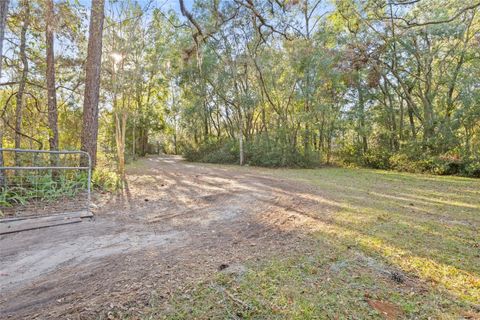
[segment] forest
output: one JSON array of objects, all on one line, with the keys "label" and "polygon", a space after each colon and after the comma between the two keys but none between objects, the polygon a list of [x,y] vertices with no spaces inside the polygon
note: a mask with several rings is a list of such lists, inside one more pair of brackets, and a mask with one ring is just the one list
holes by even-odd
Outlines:
[{"label": "forest", "polygon": [[204,319],[480,319],[480,21],[480,0],[0,0],[0,319],[107,319],[111,320]]},{"label": "forest", "polygon": [[90,152],[101,164],[113,166],[121,175],[127,162],[150,153],[183,154],[188,160],[276,167],[314,167],[329,164],[445,174],[457,174],[476,177],[480,176],[479,33],[479,3],[457,0],[388,1],[384,0],[310,0],[258,1],[250,0],[177,2],[93,0],[91,4],[77,1],[20,1],[11,1],[8,12],[2,9],[4,38],[0,89],[1,119],[1,143],[3,147],[42,149],[81,149]]}]

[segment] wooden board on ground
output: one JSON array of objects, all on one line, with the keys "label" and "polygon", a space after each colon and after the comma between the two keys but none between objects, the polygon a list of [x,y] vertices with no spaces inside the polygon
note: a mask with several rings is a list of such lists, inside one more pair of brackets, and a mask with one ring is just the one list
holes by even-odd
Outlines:
[{"label": "wooden board on ground", "polygon": [[47,216],[8,218],[0,220],[0,235],[14,233],[23,231],[39,229],[49,227],[82,222],[81,221],[85,218],[89,218],[94,217],[92,213],[84,211],[74,212]]}]

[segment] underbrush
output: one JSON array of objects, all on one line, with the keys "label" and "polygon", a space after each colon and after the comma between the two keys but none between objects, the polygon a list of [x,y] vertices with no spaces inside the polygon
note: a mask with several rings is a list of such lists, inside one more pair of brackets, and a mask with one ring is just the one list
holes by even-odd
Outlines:
[{"label": "underbrush", "polygon": [[413,173],[429,173],[437,175],[458,175],[462,176],[480,178],[480,159],[476,159],[472,157],[464,157],[454,154],[445,154],[441,155],[420,157],[416,156],[411,156],[404,154],[394,154],[388,160],[388,169]]},{"label": "underbrush", "polygon": [[[278,144],[273,141],[258,140],[253,142],[245,142],[244,146],[245,164],[254,166],[267,167],[277,167],[310,168],[320,165],[320,157],[318,153],[312,152],[305,154],[300,152],[295,148]],[[197,147],[191,146],[185,146],[183,154],[187,161],[198,162],[226,164],[239,164],[239,145],[237,140],[222,140],[220,141],[205,143]]]},{"label": "underbrush", "polygon": [[111,169],[107,168],[96,168],[92,175],[92,185],[94,189],[109,192],[115,192],[119,190],[122,186],[122,182],[120,177],[117,172]]},{"label": "underbrush", "polygon": [[[391,152],[381,148],[377,149],[372,148],[365,152],[351,146],[343,146],[334,153],[334,164],[347,167],[362,167],[413,173],[426,173],[438,175],[455,175],[480,178],[480,157],[470,155],[463,155],[459,152],[453,151],[442,154],[432,154],[423,150],[418,146],[408,146],[398,152]],[[253,140],[244,143],[245,164],[254,166],[278,168],[282,167],[297,168],[313,168],[325,165],[324,155],[317,151],[299,151],[298,147],[293,147],[262,138],[254,138]],[[197,146],[183,146],[183,155],[187,161],[226,164],[239,164],[239,149],[238,140],[224,140],[207,142]]]},{"label": "underbrush", "polygon": [[[6,177],[7,181],[6,185],[0,188],[0,207],[11,207],[17,205],[26,205],[31,202],[38,201],[46,202],[55,201],[64,198],[72,198],[87,190],[88,175],[84,172],[80,173],[64,173],[53,175],[49,172],[27,175],[12,175]],[[120,179],[117,173],[105,168],[99,168],[94,171],[92,175],[92,189],[113,192],[119,189],[121,185]]]},{"label": "underbrush", "polygon": [[238,146],[233,142],[229,140],[224,141],[212,142],[203,144],[197,147],[189,146],[184,146],[184,156],[187,161],[192,161],[211,163],[221,163],[226,164],[239,162],[239,155]]},{"label": "underbrush", "polygon": [[73,197],[83,190],[87,189],[87,175],[83,173],[79,174],[68,174],[53,176],[49,173],[32,175],[23,177],[19,176],[7,177],[7,182],[6,186],[2,187],[0,193],[0,206],[9,207],[16,205],[25,205],[32,201],[54,201],[66,197]]},{"label": "underbrush", "polygon": [[346,148],[338,153],[338,157],[340,164],[347,166],[354,166],[371,168],[375,169],[394,170],[401,172],[418,173],[426,173],[438,175],[456,175],[470,177],[480,178],[480,158],[473,156],[468,156],[455,152],[449,152],[442,154],[430,154],[420,149],[407,149],[401,152],[393,153],[383,150],[370,149],[365,153]]}]

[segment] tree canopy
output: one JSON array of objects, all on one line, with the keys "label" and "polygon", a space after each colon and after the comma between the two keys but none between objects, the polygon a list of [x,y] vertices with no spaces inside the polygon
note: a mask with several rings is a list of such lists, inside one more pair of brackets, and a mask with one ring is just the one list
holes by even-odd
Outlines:
[{"label": "tree canopy", "polygon": [[[380,0],[240,0],[228,1],[195,0],[193,4],[179,0],[177,11],[152,1],[122,1],[106,0],[99,88],[98,132],[99,162],[116,161],[122,173],[125,162],[148,153],[162,152],[183,154],[190,160],[272,166],[294,166],[311,167],[330,163],[412,171],[480,176],[480,50],[480,3],[457,0]],[[84,90],[92,91],[85,74],[89,33],[90,9],[74,1],[38,1],[11,2],[6,25],[0,97],[2,107],[3,145],[27,148],[52,148],[52,111],[58,108],[58,142],[53,148],[80,149],[84,114]],[[54,57],[45,49],[55,42],[53,87],[48,65]],[[50,98],[56,96],[56,107]]]}]

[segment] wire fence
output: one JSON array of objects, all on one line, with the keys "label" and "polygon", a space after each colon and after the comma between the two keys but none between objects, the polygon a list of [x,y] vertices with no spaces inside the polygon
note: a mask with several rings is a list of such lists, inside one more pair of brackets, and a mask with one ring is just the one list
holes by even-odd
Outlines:
[{"label": "wire fence", "polygon": [[0,149],[0,172],[0,218],[44,216],[65,213],[84,211],[90,211],[91,191],[91,160],[88,153],[81,151],[56,151],[13,149]]}]

